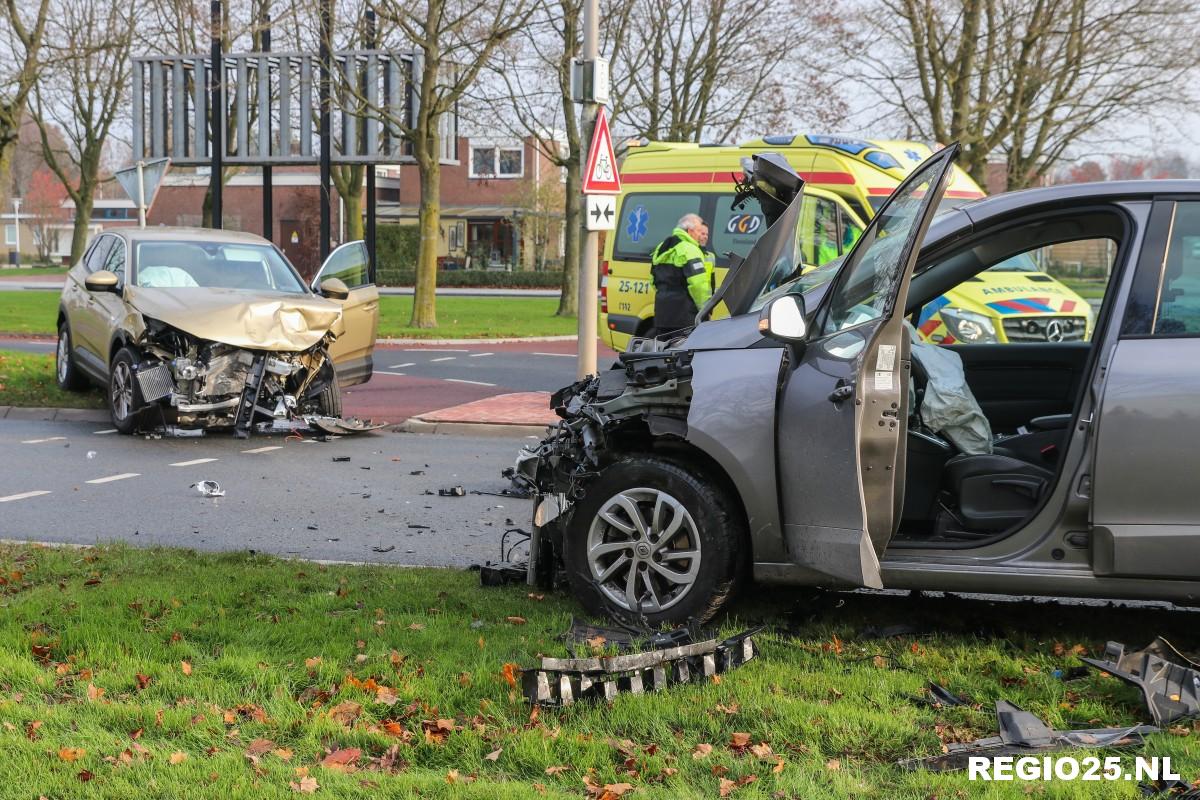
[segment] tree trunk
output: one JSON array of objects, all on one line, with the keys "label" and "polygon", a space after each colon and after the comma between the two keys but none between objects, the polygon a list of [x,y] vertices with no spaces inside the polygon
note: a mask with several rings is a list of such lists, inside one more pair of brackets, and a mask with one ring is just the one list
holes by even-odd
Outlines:
[{"label": "tree trunk", "polygon": [[420,328],[433,328],[437,326],[435,301],[436,297],[437,261],[440,236],[440,164],[433,148],[434,156],[427,159],[418,159],[421,189],[418,226],[420,233],[413,308],[410,326]]},{"label": "tree trunk", "polygon": [[582,214],[582,200],[580,192],[581,180],[581,168],[578,159],[572,159],[566,166],[567,175],[565,189],[563,274],[559,307],[556,316],[573,317],[578,314],[578,287],[580,263],[580,249]]},{"label": "tree trunk", "polygon": [[94,198],[94,187],[81,183],[75,204],[76,215],[73,226],[70,261],[72,265],[77,264],[82,258],[88,242],[90,220],[92,214]]}]

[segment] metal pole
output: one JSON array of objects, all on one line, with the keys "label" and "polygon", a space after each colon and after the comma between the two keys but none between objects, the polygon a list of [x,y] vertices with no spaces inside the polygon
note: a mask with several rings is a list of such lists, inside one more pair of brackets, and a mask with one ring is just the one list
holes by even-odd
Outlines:
[{"label": "metal pole", "polygon": [[322,265],[330,251],[331,221],[330,185],[331,179],[331,123],[330,88],[332,60],[331,47],[332,12],[331,8],[332,0],[321,3],[320,22],[319,77],[320,155],[320,228],[319,255]]},{"label": "metal pole", "polygon": [[139,228],[146,228],[146,206],[145,201],[143,172],[144,166],[144,161],[139,160],[136,165],[137,177],[137,199],[139,219]]},{"label": "metal pole", "polygon": [[[376,168],[374,160],[366,166],[366,244],[369,260],[369,277],[372,284],[376,279]],[[367,33],[367,49],[374,50],[378,47],[376,31],[376,15],[373,9],[368,9],[366,13]],[[367,69],[365,76],[377,81],[377,73]],[[368,116],[377,113],[375,108],[367,108]],[[374,124],[369,120],[363,120],[364,127]],[[369,94],[364,89],[364,97]],[[376,156],[373,150],[372,156]]]},{"label": "metal pole", "polygon": [[211,66],[209,75],[211,112],[210,119],[211,163],[210,167],[211,215],[211,226],[215,229],[222,229],[222,193],[223,185],[222,174],[223,170],[222,161],[224,150],[224,112],[222,50],[222,23],[221,0],[211,0]]},{"label": "metal pole", "polygon": [[22,201],[21,197],[14,197],[12,200],[14,211],[15,249],[15,256],[13,262],[14,267],[21,267],[21,261],[20,216],[19,211]]},{"label": "metal pole", "polygon": [[[578,287],[578,341],[577,378],[582,378],[597,372],[598,264],[598,232],[586,230],[586,216],[583,221],[580,273]],[[599,57],[599,36],[598,32],[599,0],[584,0],[583,60],[594,61]],[[584,103],[581,117],[581,129],[584,142],[590,143],[593,136],[598,107],[596,103]],[[581,170],[586,168],[587,147],[581,149]]]},{"label": "metal pole", "polygon": [[[268,240],[273,240],[273,175],[272,166],[264,164],[262,168],[262,236]],[[260,97],[259,101],[260,115],[259,124],[267,129],[268,152],[258,154],[265,160],[270,157],[270,102],[263,103]],[[270,52],[271,46],[270,14],[264,13],[262,20],[261,44],[262,52]],[[260,63],[260,69],[267,69],[269,74],[269,60],[263,59]],[[266,83],[269,92],[270,81],[268,76]],[[262,116],[262,109],[269,110],[266,114]],[[263,86],[263,82],[260,77],[259,87]]]}]

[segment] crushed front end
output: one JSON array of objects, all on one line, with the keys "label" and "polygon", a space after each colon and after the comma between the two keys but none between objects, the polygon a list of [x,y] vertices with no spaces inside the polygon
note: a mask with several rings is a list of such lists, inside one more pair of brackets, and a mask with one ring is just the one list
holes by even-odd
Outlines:
[{"label": "crushed front end", "polygon": [[687,434],[687,418],[692,396],[692,352],[682,350],[660,352],[628,352],[620,355],[618,366],[559,390],[551,398],[551,406],[562,419],[539,444],[524,447],[508,474],[516,486],[531,493],[535,499],[528,574],[530,582],[549,587],[559,582],[562,538],[574,504],[583,497],[588,483],[624,454],[648,452],[673,441],[683,442]]},{"label": "crushed front end", "polygon": [[286,429],[294,419],[335,414],[337,408],[328,396],[336,391],[333,366],[326,349],[334,334],[328,332],[317,344],[298,352],[255,350],[202,339],[159,321],[149,319],[136,344],[141,357],[135,372],[142,408],[141,424],[179,430],[202,430],[212,428],[232,428],[240,438],[249,434],[254,423]]}]

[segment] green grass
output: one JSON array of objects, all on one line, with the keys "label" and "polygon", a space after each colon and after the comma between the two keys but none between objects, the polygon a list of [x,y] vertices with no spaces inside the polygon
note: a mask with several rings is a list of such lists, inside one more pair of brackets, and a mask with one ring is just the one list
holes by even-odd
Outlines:
[{"label": "green grass", "polygon": [[[1063,727],[1070,722],[1129,725],[1144,717],[1135,691],[1095,674],[1066,684],[1051,673],[1077,664],[1075,644],[1095,653],[1109,637],[1139,646],[1154,633],[1194,635],[1194,617],[1160,611],[1058,607],[896,597],[844,596],[754,590],[723,624],[727,631],[760,619],[777,626],[761,636],[761,658],[713,683],[534,714],[502,676],[505,663],[530,664],[538,653],[564,654],[556,638],[578,609],[566,595],[531,596],[526,587],[479,588],[474,573],[445,570],[321,566],[252,555],[107,547],[85,550],[0,545],[0,792],[4,797],[285,798],[304,772],[319,784],[318,798],[585,796],[584,778],[598,784],[631,783],[634,798],[717,797],[720,779],[755,781],[733,791],[733,798],[889,797],[893,798],[1024,797],[1136,797],[1133,783],[970,783],[964,774],[907,773],[894,766],[895,758],[939,752],[942,741],[994,734],[993,701],[1003,696]],[[1190,725],[1153,737],[1143,754],[1169,756],[1186,779],[1200,771],[1199,735]],[[912,701],[927,679],[938,680],[977,704],[938,711]],[[901,621],[930,629],[923,634],[872,640],[863,628]],[[319,765],[329,750],[360,749],[351,773]],[[729,746],[737,731],[771,748],[757,755]],[[346,702],[362,707],[357,718],[340,721],[330,712]],[[449,719],[455,728],[441,740],[424,732]],[[710,756],[692,758],[698,744],[712,744]],[[262,755],[245,754],[261,738]],[[393,767],[379,765],[392,747]]]},{"label": "green grass", "polygon": [[55,360],[53,355],[20,352],[0,349],[0,406],[50,407],[67,408],[105,408],[103,393],[98,389],[93,388],[82,392],[65,392],[58,388],[55,377]]},{"label": "green grass", "polygon": [[1103,298],[1107,287],[1107,281],[1100,279],[1072,279],[1059,277],[1059,282],[1065,285],[1085,300]]},{"label": "green grass", "polygon": [[[557,298],[521,298],[444,296],[437,300],[438,327],[431,329],[416,329],[408,326],[412,309],[412,297],[387,295],[380,298],[380,314],[379,336],[383,338],[492,338],[526,336],[569,335],[576,332],[576,318],[554,316],[558,306]],[[58,305],[58,293],[49,291],[28,291],[24,292],[0,292],[0,333],[54,335]]]},{"label": "green grass", "polygon": [[70,268],[65,266],[35,266],[37,267],[11,268],[0,269],[0,277],[11,278],[16,278],[32,276],[51,275],[66,275]]}]

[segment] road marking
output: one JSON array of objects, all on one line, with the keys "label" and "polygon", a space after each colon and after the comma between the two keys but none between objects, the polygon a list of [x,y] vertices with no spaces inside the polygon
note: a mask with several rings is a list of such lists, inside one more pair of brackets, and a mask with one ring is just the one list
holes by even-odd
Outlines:
[{"label": "road marking", "polygon": [[442,362],[444,361],[455,360],[456,357],[452,356],[437,358],[430,360],[430,363]]},{"label": "road marking", "polygon": [[47,490],[37,490],[2,497],[0,497],[0,503],[20,500],[48,494],[52,493]]},{"label": "road marking", "polygon": [[54,436],[45,438],[26,440],[22,441],[22,444],[38,444],[47,442],[64,440],[67,438],[63,436]]},{"label": "road marking", "polygon": [[402,350],[405,352],[420,352],[424,353],[433,352],[445,352],[466,353],[471,351],[464,349],[432,348],[409,348]]},{"label": "road marking", "polygon": [[95,431],[93,435],[104,435],[116,433],[119,431],[116,429],[108,429],[104,430]]},{"label": "road marking", "polygon": [[170,466],[177,467],[184,467],[213,462],[219,460],[216,458],[200,458],[191,460],[171,463]]},{"label": "road marking", "polygon": [[463,379],[446,378],[445,381],[458,383],[475,385],[489,387],[493,387],[497,384]]},{"label": "road marking", "polygon": [[405,376],[407,373],[399,372],[395,372],[383,370],[374,370],[372,374],[377,374],[397,376]]},{"label": "road marking", "polygon": [[255,454],[268,452],[281,449],[281,446],[266,446],[257,448],[244,450],[241,453],[251,454]]},{"label": "road marking", "polygon": [[576,358],[578,356],[575,354],[563,353],[554,353],[538,352],[534,352],[533,355],[556,357]]},{"label": "road marking", "polygon": [[415,365],[415,362],[406,362],[406,363],[394,365],[388,368],[392,370],[397,370],[407,368]]},{"label": "road marking", "polygon": [[482,353],[475,353],[468,356],[472,358],[481,357],[485,357],[494,355],[494,353],[488,352]]},{"label": "road marking", "polygon": [[140,476],[140,473],[122,473],[114,475],[85,481],[90,484],[102,484]]}]

